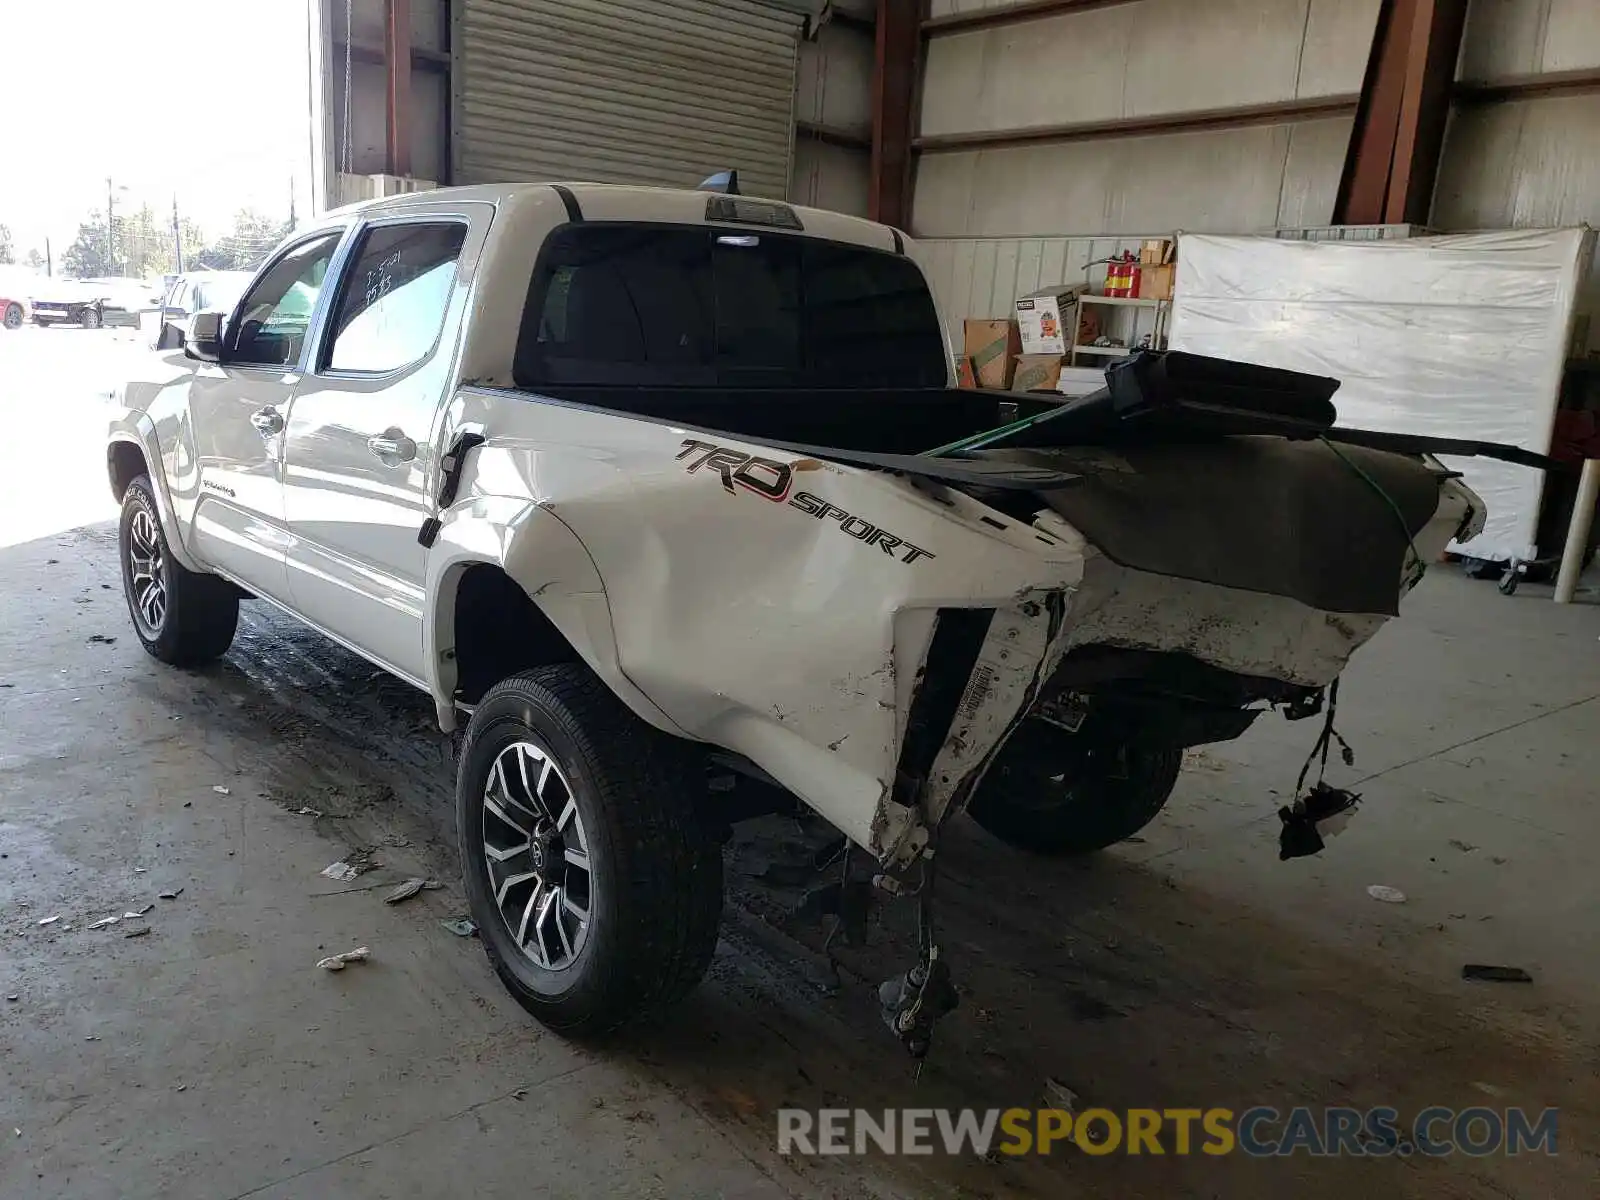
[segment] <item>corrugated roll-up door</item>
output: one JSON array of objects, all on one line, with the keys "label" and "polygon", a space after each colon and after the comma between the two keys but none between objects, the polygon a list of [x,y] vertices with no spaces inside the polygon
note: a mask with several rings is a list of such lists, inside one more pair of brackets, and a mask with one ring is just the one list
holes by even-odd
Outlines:
[{"label": "corrugated roll-up door", "polygon": [[459,72],[454,139],[458,184],[520,180],[584,181],[693,186],[715,171],[735,167],[745,194],[784,197],[789,183],[800,18],[754,0],[464,0],[458,18]]}]

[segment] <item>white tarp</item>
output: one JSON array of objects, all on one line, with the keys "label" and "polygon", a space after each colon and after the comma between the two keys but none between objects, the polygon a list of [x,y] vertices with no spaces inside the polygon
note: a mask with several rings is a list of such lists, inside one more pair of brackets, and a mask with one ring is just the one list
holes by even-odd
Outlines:
[{"label": "white tarp", "polygon": [[[1592,252],[1592,230],[1570,229],[1512,231],[1365,242],[1314,242],[1258,237],[1182,235],[1170,343],[1172,348],[1339,378],[1343,384],[1334,398],[1341,426],[1511,443],[1540,453],[1548,452],[1560,383],[1570,343],[1577,291]],[[1488,459],[1450,460],[1488,504],[1488,525],[1463,552],[1490,559],[1532,557],[1543,473]]]}]

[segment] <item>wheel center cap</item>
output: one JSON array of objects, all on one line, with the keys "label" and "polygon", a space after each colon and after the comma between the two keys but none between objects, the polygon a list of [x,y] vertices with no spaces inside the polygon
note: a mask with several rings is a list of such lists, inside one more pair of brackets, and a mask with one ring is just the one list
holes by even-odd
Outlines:
[{"label": "wheel center cap", "polygon": [[533,868],[541,873],[545,868],[547,860],[546,848],[541,839],[536,839],[531,842],[530,852]]}]

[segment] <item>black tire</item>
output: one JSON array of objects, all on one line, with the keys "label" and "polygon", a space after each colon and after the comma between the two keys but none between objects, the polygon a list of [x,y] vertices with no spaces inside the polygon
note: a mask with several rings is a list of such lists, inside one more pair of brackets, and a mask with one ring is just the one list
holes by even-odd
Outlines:
[{"label": "black tire", "polygon": [[981,783],[967,810],[989,832],[1017,848],[1047,856],[1081,855],[1098,851],[1136,834],[1154,819],[1170,797],[1182,765],[1181,747],[1133,744],[1124,746],[1084,741],[1042,720],[1030,719],[1012,736]]},{"label": "black tire", "polygon": [[[219,657],[230,648],[237,627],[239,598],[235,587],[219,577],[188,571],[170,553],[149,477],[141,475],[132,481],[124,494],[118,544],[125,596],[135,631],[147,652],[164,663],[180,667],[198,667]],[[149,557],[139,551],[152,537],[159,550],[152,568],[163,590],[163,600],[158,617],[141,610],[141,599],[149,598],[142,577],[136,586],[136,555],[142,565],[149,565]]]},{"label": "black tire", "polygon": [[3,323],[5,328],[9,330],[15,330],[20,328],[24,322],[23,310],[19,304],[13,303],[7,305],[3,315]]},{"label": "black tire", "polygon": [[101,312],[97,309],[91,307],[84,310],[81,317],[81,324],[84,329],[91,330],[100,328],[102,324]]},{"label": "black tire", "polygon": [[[489,689],[471,717],[459,757],[456,802],[459,841],[468,901],[491,965],[516,1000],[543,1024],[571,1036],[596,1036],[662,1012],[685,997],[705,974],[715,949],[722,903],[722,857],[696,803],[704,789],[703,769],[691,746],[656,731],[637,718],[585,666],[558,664],[515,675]],[[494,763],[520,743],[546,751],[559,775],[543,806],[565,810],[570,798],[584,842],[586,927],[557,930],[556,948],[571,955],[558,970],[534,961],[496,899],[487,844],[491,827],[506,830],[485,802]],[[510,876],[554,862],[565,884],[554,919],[559,926],[573,883],[569,822],[561,848],[495,865],[508,910],[533,911],[533,902],[505,889]],[[526,893],[550,895],[544,877]],[[521,805],[514,815],[525,822],[531,809]],[[536,932],[532,936],[548,948],[551,938]]]}]

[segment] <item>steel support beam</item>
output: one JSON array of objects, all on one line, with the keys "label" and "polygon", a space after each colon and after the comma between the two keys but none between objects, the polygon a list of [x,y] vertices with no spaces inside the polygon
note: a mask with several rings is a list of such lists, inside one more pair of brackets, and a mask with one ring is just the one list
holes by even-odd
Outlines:
[{"label": "steel support beam", "polygon": [[956,12],[924,20],[922,26],[924,33],[929,36],[957,33],[1012,24],[1064,14],[1135,3],[1140,0],[1023,0],[1023,2],[1004,6]]},{"label": "steel support beam", "polygon": [[1220,109],[1198,110],[1082,123],[924,136],[914,139],[914,149],[924,153],[951,152],[1175,134],[1250,127],[1347,116],[1356,111],[1357,97],[1351,93],[1316,98]]},{"label": "steel support beam", "polygon": [[386,113],[386,145],[385,168],[387,173],[398,176],[410,176],[413,120],[411,77],[412,60],[411,43],[412,30],[410,0],[386,0],[385,21]]},{"label": "steel support beam", "polygon": [[1332,217],[1334,224],[1427,223],[1442,149],[1465,19],[1466,0],[1381,0],[1369,59]]},{"label": "steel support beam", "polygon": [[921,24],[923,0],[878,0],[875,28],[875,53],[872,86],[871,156],[869,182],[869,216],[874,220],[901,228],[909,227],[911,212],[913,138],[921,49]]}]

